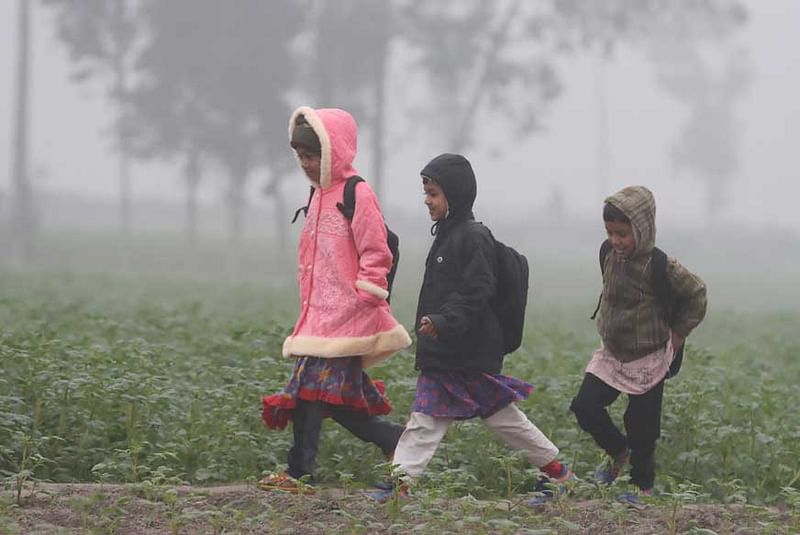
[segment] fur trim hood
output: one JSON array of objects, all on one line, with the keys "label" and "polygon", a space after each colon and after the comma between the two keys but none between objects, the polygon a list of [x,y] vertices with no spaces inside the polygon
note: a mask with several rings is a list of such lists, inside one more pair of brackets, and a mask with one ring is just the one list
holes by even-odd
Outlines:
[{"label": "fur trim hood", "polygon": [[290,116],[288,131],[290,142],[296,123],[297,116],[302,115],[311,126],[319,138],[321,149],[320,176],[320,183],[315,185],[327,190],[332,184],[358,174],[357,170],[352,166],[357,150],[357,125],[352,115],[342,109],[334,108],[313,109],[307,106],[300,106]]}]

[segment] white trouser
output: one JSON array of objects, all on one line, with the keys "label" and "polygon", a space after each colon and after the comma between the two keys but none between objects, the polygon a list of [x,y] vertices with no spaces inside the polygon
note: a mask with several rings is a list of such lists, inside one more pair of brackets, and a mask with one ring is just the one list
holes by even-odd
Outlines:
[{"label": "white trouser", "polygon": [[[439,444],[444,437],[453,419],[436,417],[413,411],[395,451],[393,461],[398,472],[413,478],[420,476],[434,455]],[[537,467],[544,466],[556,458],[559,450],[527,417],[513,402],[490,417],[483,420],[489,429],[500,439],[513,448],[523,452],[530,463]]]}]

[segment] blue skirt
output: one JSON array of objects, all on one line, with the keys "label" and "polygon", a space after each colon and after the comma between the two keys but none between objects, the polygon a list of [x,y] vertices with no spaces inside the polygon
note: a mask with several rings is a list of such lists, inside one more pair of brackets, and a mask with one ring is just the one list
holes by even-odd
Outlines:
[{"label": "blue skirt", "polygon": [[533,389],[531,384],[516,378],[503,375],[472,371],[442,370],[427,370],[422,372],[417,381],[416,393],[412,411],[432,416],[461,420],[475,417],[488,418],[511,403],[520,401],[528,398]]}]

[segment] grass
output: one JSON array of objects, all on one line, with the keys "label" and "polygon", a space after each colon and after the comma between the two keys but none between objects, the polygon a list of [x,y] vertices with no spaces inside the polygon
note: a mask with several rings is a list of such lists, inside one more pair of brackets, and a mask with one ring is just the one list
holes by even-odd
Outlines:
[{"label": "grass", "polygon": [[[280,347],[294,319],[294,292],[256,286],[124,276],[4,272],[0,276],[0,473],[21,501],[23,489],[35,482],[126,482],[153,486],[255,481],[262,473],[282,467],[291,439],[290,431],[267,432],[261,421],[261,396],[283,388],[292,364],[280,356]],[[683,370],[665,389],[663,436],[658,448],[658,487],[675,507],[697,500],[743,504],[777,504],[796,508],[800,486],[800,416],[792,401],[800,399],[799,312],[757,313],[722,310],[713,312],[691,342]],[[587,304],[556,307],[534,303],[523,348],[507,358],[505,372],[526,379],[537,387],[532,397],[520,406],[558,445],[579,476],[587,476],[604,458],[567,411],[596,340]],[[423,483],[424,506],[435,507],[438,499],[514,499],[527,490],[537,473],[493,438],[477,420],[454,424],[432,463],[429,477]],[[318,478],[326,485],[364,487],[384,476],[386,468],[379,451],[361,443],[337,426],[326,422],[318,463]],[[412,351],[405,351],[371,373],[386,382],[395,410],[390,418],[402,423],[409,413],[415,382]],[[581,482],[573,491],[579,498],[602,498],[612,491]],[[399,315],[405,320],[409,310],[400,303]],[[624,406],[618,402],[613,409],[618,419]],[[497,531],[505,529],[496,518]]]}]

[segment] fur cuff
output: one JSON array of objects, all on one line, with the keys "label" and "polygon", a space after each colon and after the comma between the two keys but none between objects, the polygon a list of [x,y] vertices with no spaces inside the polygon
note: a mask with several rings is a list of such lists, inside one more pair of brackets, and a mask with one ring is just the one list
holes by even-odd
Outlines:
[{"label": "fur cuff", "polygon": [[362,356],[362,367],[367,368],[385,360],[401,349],[408,347],[412,342],[407,330],[399,324],[390,330],[364,337],[341,337],[329,338],[317,336],[291,336],[286,339],[283,345],[283,357],[296,357],[306,355],[324,358],[332,358],[348,356]]},{"label": "fur cuff", "polygon": [[358,280],[354,283],[356,287],[369,293],[381,299],[387,299],[389,295],[388,291],[374,284],[364,280]]}]

